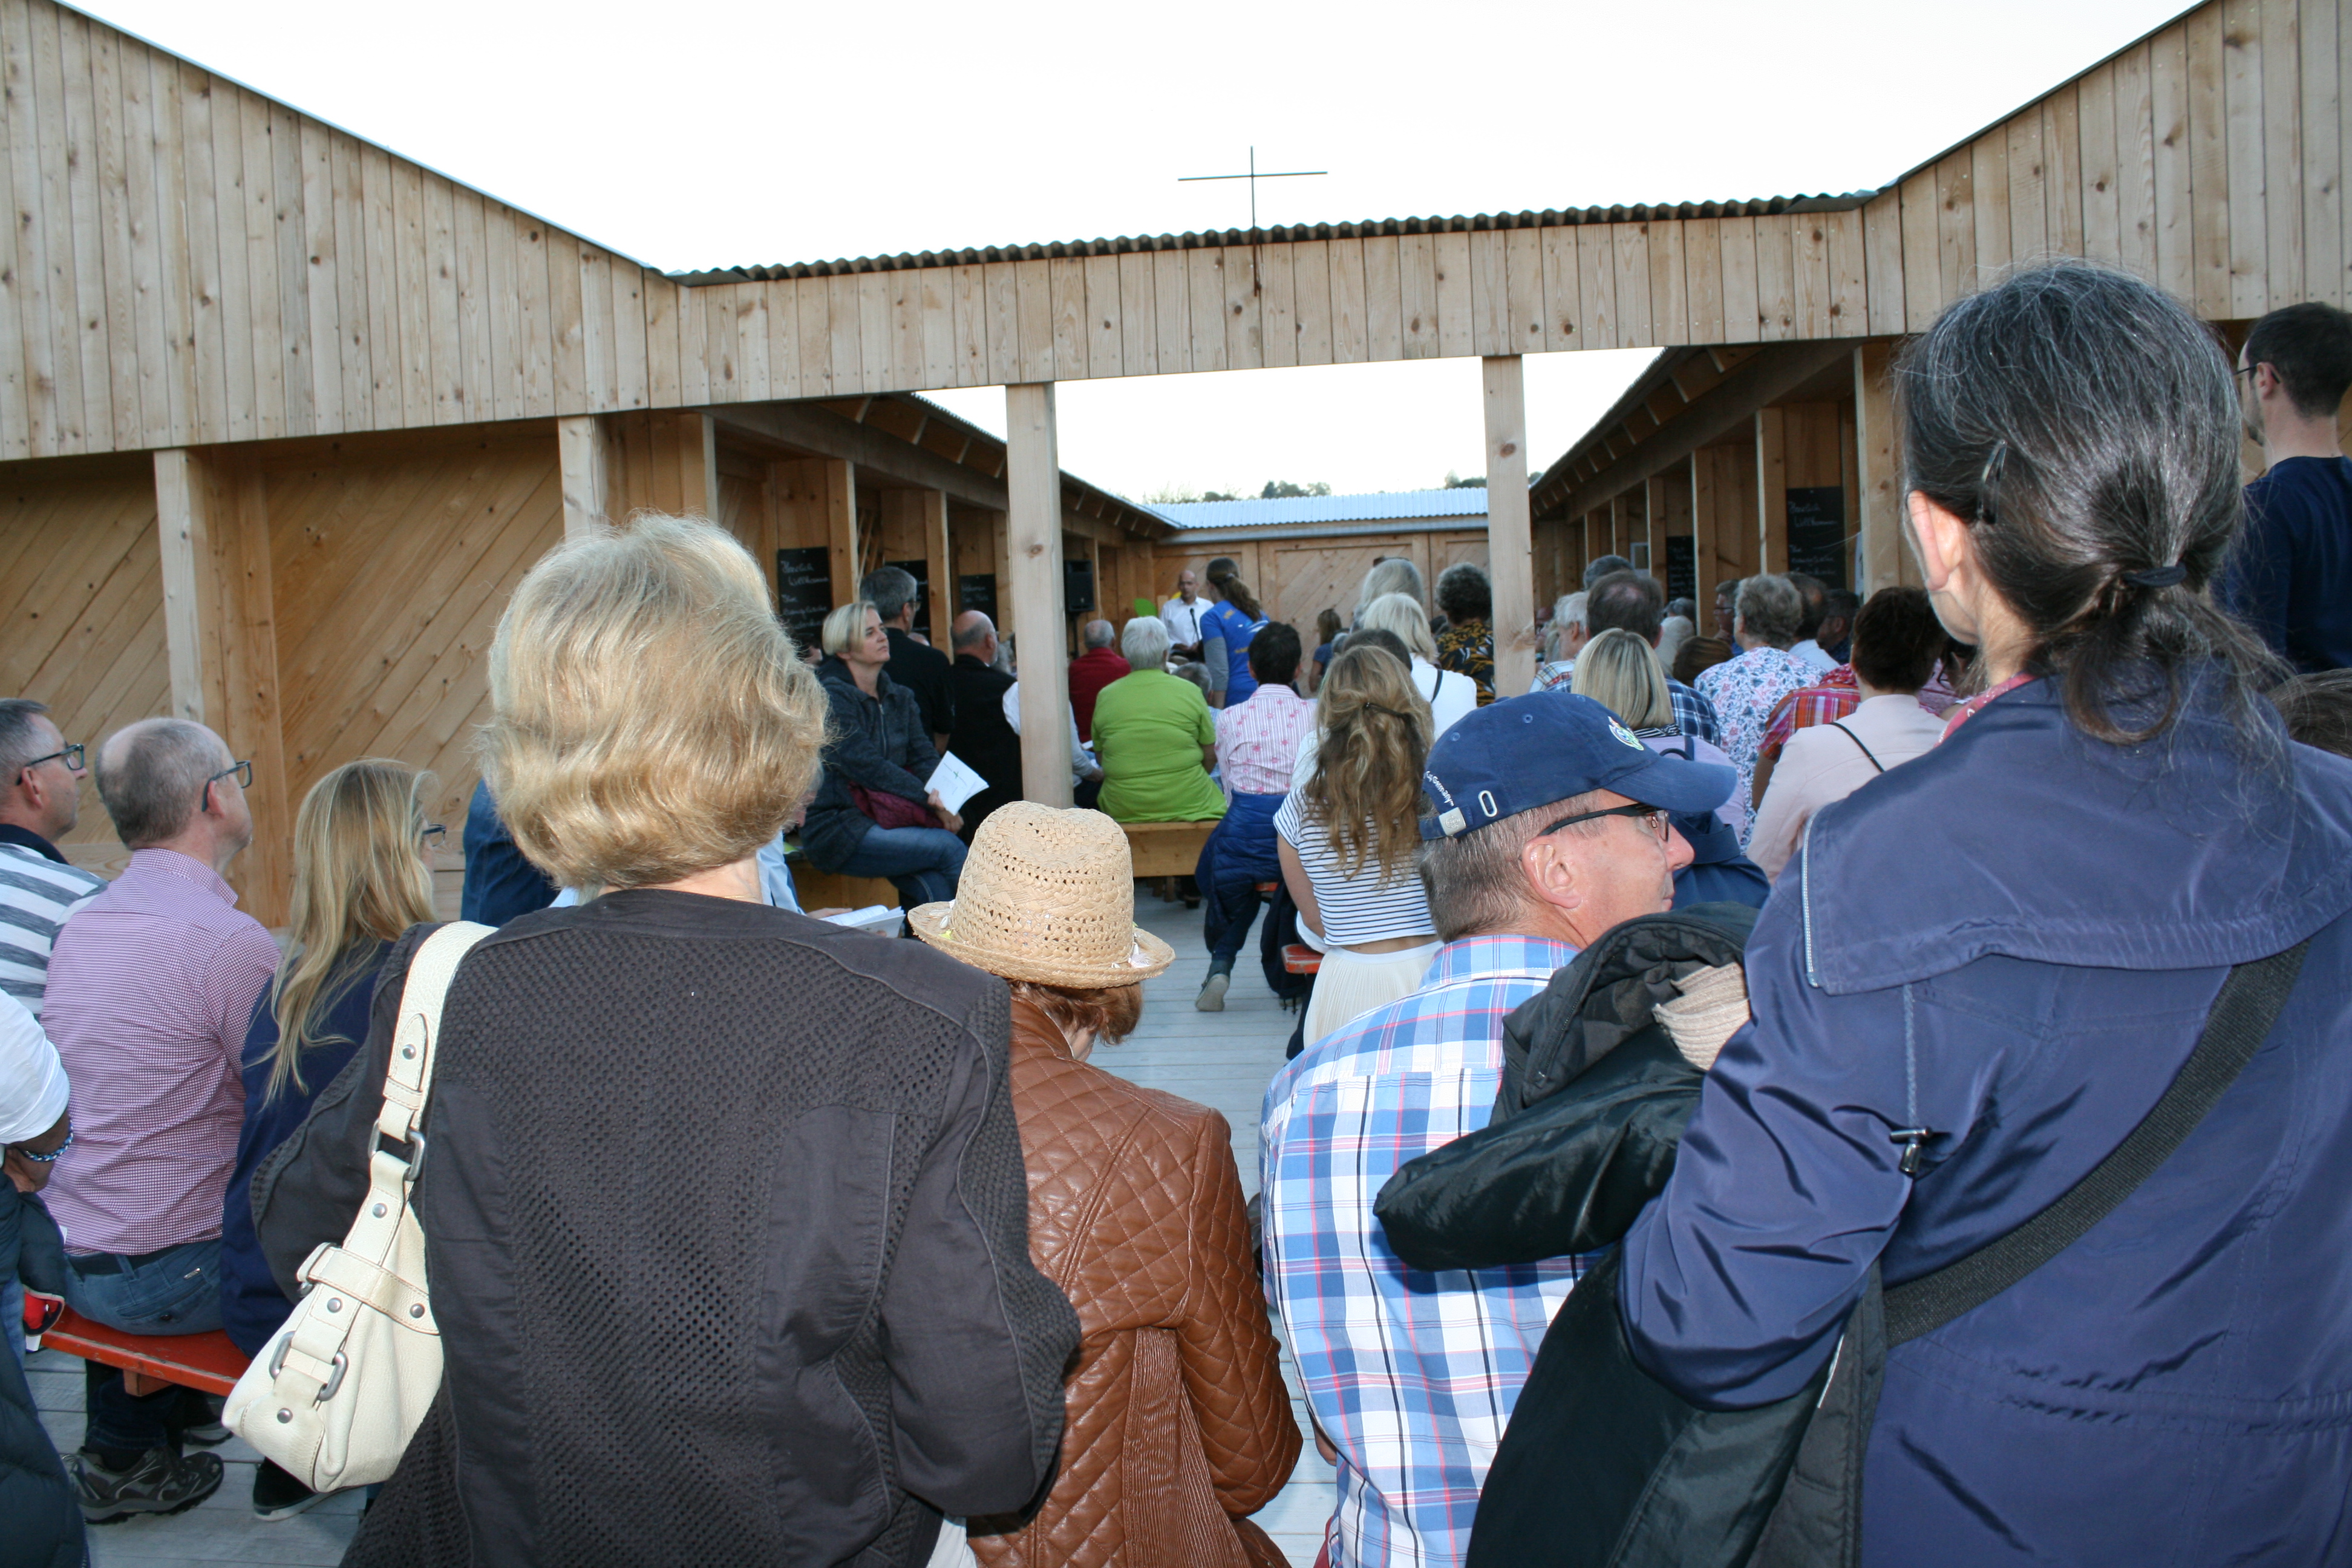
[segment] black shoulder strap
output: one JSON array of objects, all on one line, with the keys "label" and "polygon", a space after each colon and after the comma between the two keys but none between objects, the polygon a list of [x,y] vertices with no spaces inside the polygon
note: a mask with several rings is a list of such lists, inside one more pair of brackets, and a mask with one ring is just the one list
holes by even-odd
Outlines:
[{"label": "black shoulder strap", "polygon": [[1831,720],[1830,724],[1848,736],[1872,764],[1875,771],[1882,773],[1885,771],[1884,766],[1861,739],[1841,720]]},{"label": "black shoulder strap", "polygon": [[2234,967],[2225,981],[2196,1047],[2164,1095],[2123,1142],[2063,1195],[2019,1228],[1941,1269],[1885,1290],[1886,1342],[1896,1343],[1930,1332],[1999,1295],[2063,1251],[2114,1210],[2168,1159],[2210,1111],[2269,1035],[2294,987],[2309,944],[2309,939],[2279,954]]}]

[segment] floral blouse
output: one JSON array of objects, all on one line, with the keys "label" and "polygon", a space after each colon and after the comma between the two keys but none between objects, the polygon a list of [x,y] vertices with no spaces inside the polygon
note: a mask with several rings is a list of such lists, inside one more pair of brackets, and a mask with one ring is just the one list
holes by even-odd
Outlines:
[{"label": "floral blouse", "polygon": [[1738,772],[1739,779],[1735,799],[1752,814],[1751,784],[1766,728],[1775,709],[1790,693],[1815,682],[1818,671],[1812,663],[1789,651],[1761,646],[1699,673],[1695,687],[1713,706],[1718,721],[1718,742]]},{"label": "floral blouse", "polygon": [[1490,622],[1474,619],[1449,624],[1438,638],[1438,667],[1468,676],[1477,687],[1477,702],[1483,707],[1494,700],[1494,644]]}]

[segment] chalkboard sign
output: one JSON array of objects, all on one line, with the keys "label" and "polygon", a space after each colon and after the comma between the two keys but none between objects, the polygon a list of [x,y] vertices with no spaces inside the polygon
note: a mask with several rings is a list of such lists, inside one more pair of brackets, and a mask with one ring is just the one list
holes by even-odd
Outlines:
[{"label": "chalkboard sign", "polygon": [[1842,487],[1792,488],[1787,491],[1789,570],[1815,577],[1832,590],[1847,587],[1847,540],[1843,512],[1844,493]]},{"label": "chalkboard sign", "polygon": [[904,570],[914,578],[918,586],[917,607],[914,623],[915,628],[929,633],[931,626],[930,610],[930,597],[928,582],[928,560],[919,559],[886,562],[886,565]]},{"label": "chalkboard sign", "polygon": [[804,648],[818,647],[824,620],[832,607],[829,548],[822,546],[792,549],[780,549],[777,552],[777,601],[779,616],[797,645]]},{"label": "chalkboard sign", "polygon": [[1665,597],[1670,602],[1678,598],[1696,598],[1697,594],[1696,543],[1694,535],[1668,535],[1665,539]]},{"label": "chalkboard sign", "polygon": [[997,579],[993,574],[961,575],[958,580],[960,610],[979,610],[987,615],[992,623],[999,623],[997,590]]}]

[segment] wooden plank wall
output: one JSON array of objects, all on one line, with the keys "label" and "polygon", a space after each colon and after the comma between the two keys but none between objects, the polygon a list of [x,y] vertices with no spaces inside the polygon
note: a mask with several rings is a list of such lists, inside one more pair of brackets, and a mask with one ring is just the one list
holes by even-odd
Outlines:
[{"label": "wooden plank wall", "polygon": [[521,574],[563,536],[554,430],[543,425],[513,430],[476,429],[423,441],[357,443],[269,464],[259,471],[268,512],[288,799],[294,803],[330,768],[362,756],[389,756],[436,771],[441,782],[434,817],[456,827],[478,774],[471,748],[476,729],[488,718],[486,658],[498,619]]},{"label": "wooden plank wall", "polygon": [[2344,302],[2347,258],[2345,0],[2216,0],[2018,112],[1859,210],[1502,227],[1147,249],[686,286],[46,0],[0,0],[0,190],[16,219],[13,254],[0,247],[0,459],[574,415],[1009,383],[1596,348],[1850,337],[1916,331],[1992,268],[2037,255],[2081,255],[2142,270],[2215,319],[2244,319],[2302,298]]},{"label": "wooden plank wall", "polygon": [[[171,706],[152,467],[143,457],[109,458],[57,464],[11,464],[0,469],[0,696],[33,698],[47,703],[64,737],[95,749],[104,737],[133,720],[166,713]],[[79,821],[65,843],[71,858],[111,876],[127,858],[98,799],[94,775],[82,784]]]}]

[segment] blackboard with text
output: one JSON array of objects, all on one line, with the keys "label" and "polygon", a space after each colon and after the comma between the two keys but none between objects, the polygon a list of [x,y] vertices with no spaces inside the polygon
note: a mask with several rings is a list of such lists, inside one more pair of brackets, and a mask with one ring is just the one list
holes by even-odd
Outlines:
[{"label": "blackboard with text", "polygon": [[777,552],[777,614],[799,647],[806,648],[818,647],[824,620],[832,607],[829,548],[823,546],[781,549]]},{"label": "blackboard with text", "polygon": [[1789,571],[1813,576],[1832,590],[1847,587],[1847,539],[1843,511],[1844,493],[1842,486],[1791,488],[1787,492]]},{"label": "blackboard with text", "polygon": [[977,609],[987,615],[992,623],[1001,624],[998,613],[997,579],[994,574],[961,575],[958,580],[959,596],[959,611]]},{"label": "blackboard with text", "polygon": [[1668,535],[1665,539],[1665,597],[1670,602],[1678,598],[1696,598],[1697,593],[1696,542],[1694,535]]}]

